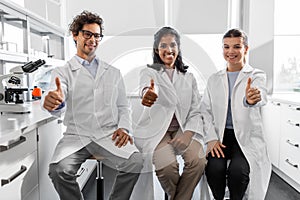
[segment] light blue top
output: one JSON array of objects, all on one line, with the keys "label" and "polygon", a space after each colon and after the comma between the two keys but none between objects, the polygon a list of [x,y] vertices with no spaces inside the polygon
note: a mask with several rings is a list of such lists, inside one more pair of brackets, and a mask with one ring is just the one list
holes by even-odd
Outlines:
[{"label": "light blue top", "polygon": [[95,57],[91,62],[89,62],[86,60],[82,58],[77,55],[75,55],[75,57],[79,62],[84,67],[89,71],[94,78],[95,78],[98,68],[99,64],[99,58]]},{"label": "light blue top", "polygon": [[232,90],[234,86],[236,80],[240,71],[230,72],[227,71],[229,93],[228,98],[228,108],[227,112],[226,125],[225,127],[229,129],[233,129],[232,117],[231,108],[231,100]]},{"label": "light blue top", "polygon": [[[91,74],[94,78],[95,78],[99,65],[99,58],[95,57],[91,62],[89,62],[86,60],[82,58],[77,55],[75,55],[75,57],[81,65],[87,69]],[[61,102],[63,103],[55,110],[50,112],[52,112],[52,113],[56,112],[65,107],[65,102]]]}]

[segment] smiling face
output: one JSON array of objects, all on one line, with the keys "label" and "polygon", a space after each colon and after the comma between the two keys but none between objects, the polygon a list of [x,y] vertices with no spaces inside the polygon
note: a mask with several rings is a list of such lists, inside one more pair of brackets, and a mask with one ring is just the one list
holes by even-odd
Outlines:
[{"label": "smiling face", "polygon": [[171,34],[168,34],[162,37],[161,37],[160,41],[158,45],[158,49],[156,53],[158,53],[160,58],[163,62],[167,68],[175,68],[174,64],[178,55],[178,47],[177,43],[175,39],[175,36]]},{"label": "smiling face", "polygon": [[[90,38],[88,39],[84,37],[84,32],[80,31],[79,31],[78,35],[74,35],[73,33],[73,38],[76,42],[77,51],[77,55],[82,58],[87,60],[91,60],[88,58],[92,58],[95,56],[95,52],[99,43],[99,40],[95,39],[94,35]],[[88,31],[92,33],[96,33],[101,34],[100,26],[98,24],[94,23],[92,24],[85,24],[82,29],[83,30]]]},{"label": "smiling face", "polygon": [[248,46],[246,46],[245,47],[244,42],[242,37],[227,37],[223,39],[223,54],[224,58],[227,62],[228,71],[236,71],[241,70],[241,69],[245,63],[245,58],[248,51]]}]

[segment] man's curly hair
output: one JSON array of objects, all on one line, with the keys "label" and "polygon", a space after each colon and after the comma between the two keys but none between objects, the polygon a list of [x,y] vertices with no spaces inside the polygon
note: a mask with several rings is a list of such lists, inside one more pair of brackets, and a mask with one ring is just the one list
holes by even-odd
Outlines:
[{"label": "man's curly hair", "polygon": [[69,31],[74,35],[78,35],[80,30],[82,30],[83,26],[86,24],[91,24],[95,23],[99,25],[100,27],[101,35],[104,29],[103,26],[103,20],[100,16],[96,14],[85,10],[80,14],[76,16],[73,18],[73,22],[69,25]]}]

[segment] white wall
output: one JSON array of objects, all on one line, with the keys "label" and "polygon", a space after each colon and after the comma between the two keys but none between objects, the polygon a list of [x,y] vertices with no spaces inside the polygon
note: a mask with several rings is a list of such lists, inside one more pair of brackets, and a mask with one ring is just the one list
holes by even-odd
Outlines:
[{"label": "white wall", "polygon": [[263,0],[265,1],[257,0],[245,0],[245,6],[244,30],[248,33],[250,46],[249,59],[250,64],[257,68],[263,69],[267,74],[267,80],[268,92],[271,93],[273,88],[273,65],[274,60],[273,56],[274,52],[274,0]]}]

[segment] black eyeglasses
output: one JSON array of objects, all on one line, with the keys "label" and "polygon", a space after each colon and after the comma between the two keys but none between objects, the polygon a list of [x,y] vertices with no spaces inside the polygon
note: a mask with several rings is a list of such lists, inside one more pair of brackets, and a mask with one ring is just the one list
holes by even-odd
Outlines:
[{"label": "black eyeglasses", "polygon": [[86,39],[90,39],[93,35],[95,39],[95,40],[100,41],[101,41],[104,35],[103,35],[99,33],[93,33],[89,31],[85,30],[80,30],[81,33],[82,31],[83,37]]}]

